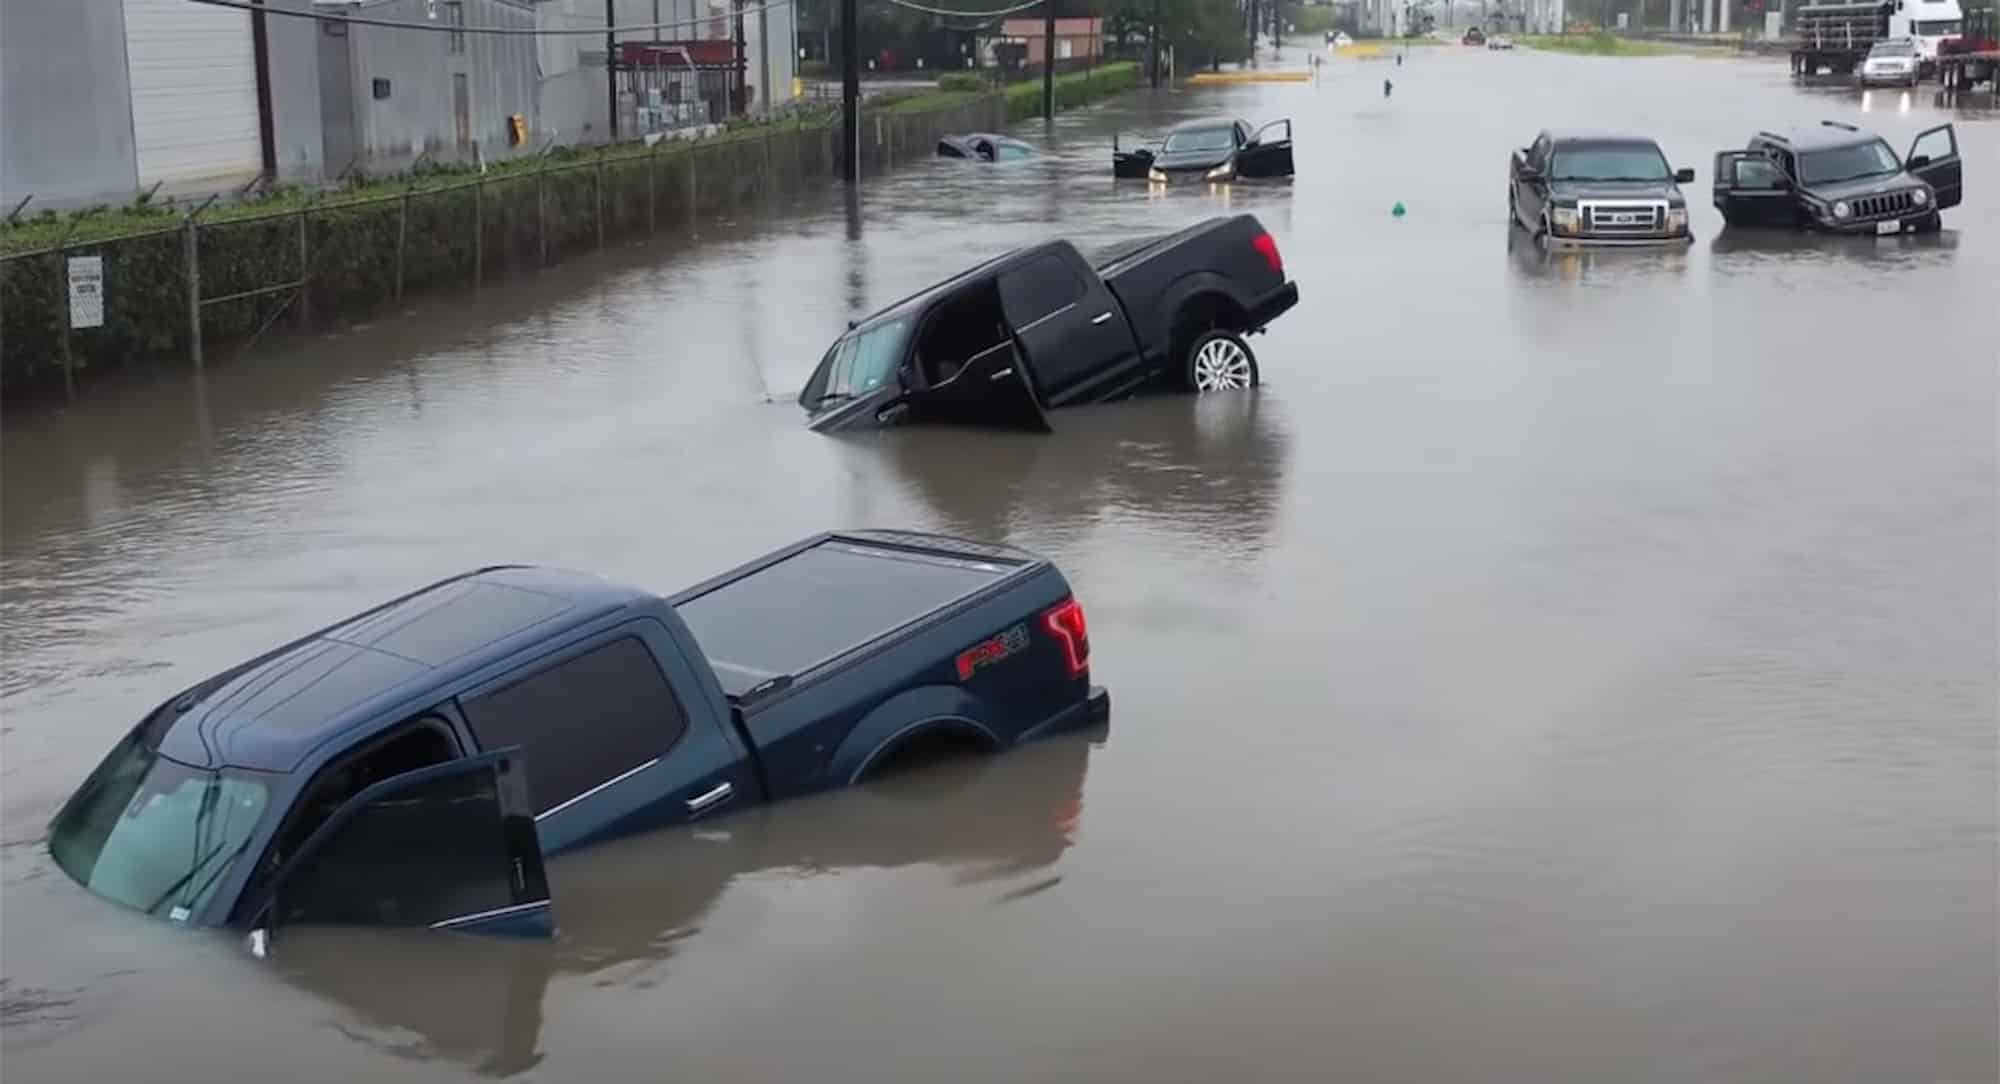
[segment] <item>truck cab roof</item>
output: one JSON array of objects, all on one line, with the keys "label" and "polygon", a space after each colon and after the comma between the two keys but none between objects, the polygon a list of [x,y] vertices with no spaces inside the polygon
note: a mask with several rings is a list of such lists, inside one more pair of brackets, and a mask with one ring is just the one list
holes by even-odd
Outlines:
[{"label": "truck cab roof", "polygon": [[399,690],[416,682],[433,687],[468,674],[515,651],[524,636],[544,637],[653,597],[645,592],[583,573],[528,566],[496,566],[445,580],[274,650],[202,683],[159,710],[176,715],[160,738],[160,753],[174,760],[204,768],[227,766],[277,772],[292,771],[316,747],[376,717]]},{"label": "truck cab roof", "polygon": [[1874,133],[1842,122],[1822,121],[1819,125],[1790,127],[1782,132],[1760,131],[1756,140],[1799,151],[1807,151],[1848,146],[1878,141],[1879,137]]}]

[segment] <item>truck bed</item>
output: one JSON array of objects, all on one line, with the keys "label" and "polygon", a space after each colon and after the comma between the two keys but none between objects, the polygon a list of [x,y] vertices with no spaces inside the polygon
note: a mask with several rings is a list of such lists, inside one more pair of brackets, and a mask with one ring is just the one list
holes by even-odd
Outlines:
[{"label": "truck bed", "polygon": [[1033,559],[992,548],[958,546],[922,536],[860,534],[828,536],[782,552],[686,591],[670,601],[692,633],[732,701],[740,701],[767,686],[778,686],[867,648],[1035,567]]}]

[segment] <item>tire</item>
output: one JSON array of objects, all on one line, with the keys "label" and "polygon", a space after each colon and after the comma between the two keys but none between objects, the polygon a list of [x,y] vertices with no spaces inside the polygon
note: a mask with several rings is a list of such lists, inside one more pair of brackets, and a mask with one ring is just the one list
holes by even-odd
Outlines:
[{"label": "tire", "polygon": [[1519,214],[1516,188],[1510,183],[1507,194],[1507,207],[1510,229],[1521,225]]},{"label": "tire", "polygon": [[1260,373],[1254,353],[1241,336],[1224,329],[1211,329],[1194,338],[1183,360],[1183,376],[1188,388],[1197,394],[1255,388],[1260,382]]},{"label": "tire", "polygon": [[1545,250],[1551,246],[1553,237],[1549,218],[1545,210],[1533,232],[1534,240]]},{"label": "tire", "polygon": [[1913,232],[1917,234],[1935,234],[1941,232],[1942,226],[1941,213],[1934,211],[1927,217],[1919,221],[1914,228]]}]

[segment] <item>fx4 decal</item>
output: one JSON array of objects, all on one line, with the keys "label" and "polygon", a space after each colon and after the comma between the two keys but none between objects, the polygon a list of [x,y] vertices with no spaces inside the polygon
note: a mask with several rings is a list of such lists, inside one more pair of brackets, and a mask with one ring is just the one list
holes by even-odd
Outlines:
[{"label": "fx4 decal", "polygon": [[959,654],[955,660],[960,681],[970,680],[979,669],[999,662],[1027,648],[1029,644],[1029,631],[1024,623],[1009,628],[990,638],[974,645]]}]

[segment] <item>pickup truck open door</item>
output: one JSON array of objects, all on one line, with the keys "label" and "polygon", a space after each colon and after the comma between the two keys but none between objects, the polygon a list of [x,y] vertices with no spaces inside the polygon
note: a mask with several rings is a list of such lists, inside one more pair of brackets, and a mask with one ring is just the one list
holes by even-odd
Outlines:
[{"label": "pickup truck open door", "polygon": [[517,936],[547,936],[553,933],[550,895],[541,847],[529,803],[524,764],[515,750],[503,750],[418,769],[368,786],[330,815],[273,877],[263,924],[275,927],[306,924],[415,926]]},{"label": "pickup truck open door", "polygon": [[1907,171],[1930,184],[1935,191],[1937,209],[1942,210],[1957,206],[1963,199],[1963,164],[1959,152],[1954,126],[1948,123],[1921,132],[1915,139],[1905,160]]},{"label": "pickup truck open door", "polygon": [[1015,343],[1010,339],[973,356],[950,380],[910,393],[886,411],[905,410],[911,421],[952,423],[976,426],[1010,428],[1047,432],[1051,429]]},{"label": "pickup truck open door", "polygon": [[1292,177],[1294,173],[1293,143],[1291,122],[1289,118],[1271,122],[1260,128],[1236,154],[1236,175],[1243,178],[1268,179]]}]

